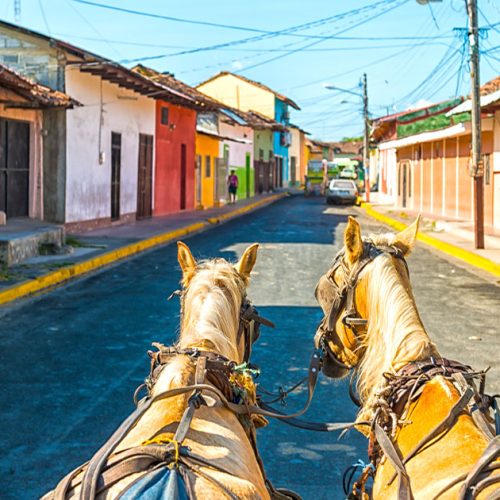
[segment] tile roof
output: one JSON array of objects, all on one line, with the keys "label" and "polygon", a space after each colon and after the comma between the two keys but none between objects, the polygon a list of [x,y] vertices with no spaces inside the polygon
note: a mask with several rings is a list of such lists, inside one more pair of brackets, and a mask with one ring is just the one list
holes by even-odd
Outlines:
[{"label": "tile roof", "polygon": [[179,80],[169,73],[162,73],[148,67],[138,64],[131,70],[134,72],[139,74],[152,81],[173,89],[187,96],[192,99],[194,107],[201,109],[205,109],[215,111],[220,109],[221,103],[204,94],[195,88]]},{"label": "tile roof", "polygon": [[56,91],[46,86],[39,84],[28,79],[0,64],[0,87],[6,88],[28,101],[28,103],[18,102],[3,103],[11,107],[48,108],[71,108],[82,104],[62,92]]},{"label": "tile roof", "polygon": [[275,91],[269,87],[259,82],[250,79],[240,75],[226,71],[222,71],[217,74],[206,80],[197,85],[197,88],[207,83],[215,80],[222,76],[230,75],[248,83],[252,85],[256,86],[273,94],[280,100],[285,102],[294,108],[300,111],[300,106],[291,99],[282,94]]},{"label": "tile roof", "polygon": [[480,88],[480,94],[483,95],[487,95],[500,90],[500,76],[497,77],[487,82],[483,85]]}]

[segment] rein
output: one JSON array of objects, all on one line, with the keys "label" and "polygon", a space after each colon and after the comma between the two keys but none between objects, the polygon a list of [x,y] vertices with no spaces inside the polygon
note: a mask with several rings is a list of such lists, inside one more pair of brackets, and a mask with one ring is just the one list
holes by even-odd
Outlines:
[{"label": "rein", "polygon": [[[496,422],[500,419],[495,398],[484,395],[485,372],[475,372],[469,367],[455,361],[431,358],[427,361],[410,363],[394,374],[384,374],[388,384],[377,395],[377,404],[373,421],[369,424],[371,428],[368,453],[370,458],[369,465],[360,464],[363,468],[360,478],[354,484],[350,492],[346,491],[349,499],[366,499],[365,482],[375,475],[376,467],[382,456],[386,457],[396,471],[387,487],[398,477],[398,499],[413,500],[409,476],[404,465],[432,442],[438,441],[456,422],[459,415],[468,410],[476,424],[491,442],[471,472],[450,484],[437,495],[434,500],[458,482],[463,481],[459,496],[461,500],[472,498],[485,487],[500,481],[500,476],[483,478],[500,465],[492,462],[500,456],[499,424],[495,430],[487,417],[490,407],[494,409]],[[354,333],[355,339],[359,339],[359,328],[368,326],[368,321],[359,314],[355,301],[355,292],[361,274],[368,264],[381,255],[387,255],[402,260],[409,277],[409,270],[402,251],[394,246],[379,246],[366,239],[363,244],[363,254],[350,270],[345,263],[345,250],[341,250],[335,258],[331,268],[325,277],[332,294],[331,307],[318,327],[319,339],[318,343],[324,355],[339,368],[352,372],[349,394],[356,404],[356,398],[352,385],[356,366],[344,363],[328,345],[336,333],[336,326],[339,320]],[[425,384],[436,376],[442,376],[451,381],[458,390],[460,397],[444,419],[403,458],[395,439],[398,428],[410,403],[419,397]],[[335,273],[341,266],[347,278],[341,287],[335,280]],[[474,384],[474,378],[480,379],[479,391]],[[314,294],[318,300],[319,283]],[[353,475],[352,466],[346,473]]]}]

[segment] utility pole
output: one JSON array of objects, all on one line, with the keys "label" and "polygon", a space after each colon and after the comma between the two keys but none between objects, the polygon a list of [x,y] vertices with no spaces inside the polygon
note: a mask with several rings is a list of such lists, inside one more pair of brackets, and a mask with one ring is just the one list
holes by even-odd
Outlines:
[{"label": "utility pole", "polygon": [[14,0],[14,18],[16,23],[19,23],[21,20],[21,0]]},{"label": "utility pole", "polygon": [[370,201],[370,180],[369,157],[369,127],[368,104],[367,77],[366,73],[364,73],[362,82],[363,90],[362,99],[363,97],[363,117],[364,125],[363,148],[363,162],[365,181],[365,201],[368,202]]},{"label": "utility pole", "polygon": [[472,151],[471,166],[470,173],[474,180],[474,217],[475,249],[484,249],[484,190],[483,177],[484,173],[481,152],[481,117],[480,94],[479,55],[479,47],[477,5],[477,0],[467,0],[467,8],[469,20],[469,36],[470,71],[471,83]]}]

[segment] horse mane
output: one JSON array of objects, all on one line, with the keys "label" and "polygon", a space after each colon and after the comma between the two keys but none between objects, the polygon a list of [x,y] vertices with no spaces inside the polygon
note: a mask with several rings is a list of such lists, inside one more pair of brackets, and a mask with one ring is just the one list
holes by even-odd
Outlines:
[{"label": "horse mane", "polygon": [[[410,282],[402,262],[387,255],[378,257],[363,271],[361,278],[366,277],[366,296],[367,312],[369,320],[367,333],[359,348],[363,353],[358,370],[358,390],[367,410],[370,406],[377,389],[383,386],[385,381],[383,376],[385,372],[393,373],[409,362],[424,359],[437,352],[424,327],[418,313]],[[369,238],[375,245],[388,246],[395,244],[396,235],[395,234],[376,235]]]},{"label": "horse mane", "polygon": [[244,293],[245,284],[233,266],[223,259],[214,259],[200,264],[184,293],[183,314],[180,337],[177,345],[181,348],[200,346],[200,344],[213,346],[213,350],[230,359],[238,361],[240,356],[238,352],[237,337],[239,326],[239,313]]},{"label": "horse mane", "polygon": [[[180,335],[176,345],[179,349],[184,349],[196,347],[206,351],[213,351],[231,360],[240,361],[241,355],[238,351],[237,338],[239,327],[239,311],[245,292],[245,283],[232,265],[222,258],[199,262],[195,272],[183,292],[183,306]],[[194,370],[189,361],[186,357],[176,357],[165,367],[155,387],[155,392],[162,391],[181,385],[186,384],[186,374],[194,375]]]}]

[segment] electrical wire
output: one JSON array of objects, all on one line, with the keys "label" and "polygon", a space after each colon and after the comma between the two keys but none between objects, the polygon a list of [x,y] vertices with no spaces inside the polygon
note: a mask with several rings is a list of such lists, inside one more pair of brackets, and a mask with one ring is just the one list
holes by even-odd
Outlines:
[{"label": "electrical wire", "polygon": [[[324,40],[317,40],[304,46],[290,51],[284,54],[279,55],[254,64],[246,67],[238,71],[238,73],[259,67],[265,64],[267,64],[302,51],[302,50],[318,44],[324,42]],[[396,4],[376,14],[371,13],[371,14],[368,18],[361,21],[334,34],[333,36],[344,33],[364,24],[389,12],[402,5],[409,0],[402,0],[401,2],[397,2],[397,0],[393,0]]]},{"label": "electrical wire", "polygon": [[349,15],[356,15],[366,10],[368,11],[379,5],[387,4],[387,2],[393,2],[398,0],[380,0],[366,6],[310,22],[261,35],[242,39],[234,40],[227,42],[181,51],[175,53],[154,55],[119,61],[121,64],[134,63],[149,60],[156,60],[165,58],[197,53],[207,51],[217,50],[222,48],[254,42],[277,37],[287,33],[308,29],[324,24],[330,23],[344,18]]},{"label": "electrical wire", "polygon": [[42,0],[38,0],[38,4],[41,12],[44,23],[48,34],[51,34],[51,31],[49,26],[44,8],[42,2]]}]

